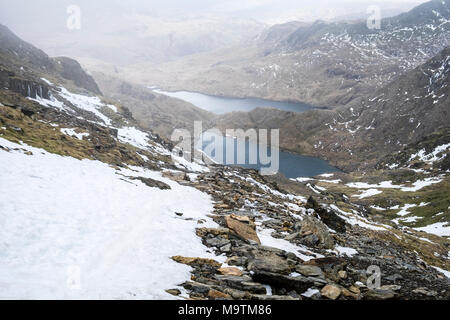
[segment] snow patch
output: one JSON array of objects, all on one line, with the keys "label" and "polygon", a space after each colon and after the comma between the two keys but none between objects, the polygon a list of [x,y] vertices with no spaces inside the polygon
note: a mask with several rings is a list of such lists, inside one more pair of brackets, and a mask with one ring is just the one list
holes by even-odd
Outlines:
[{"label": "snow patch", "polygon": [[74,136],[78,139],[81,140],[83,140],[84,137],[88,137],[89,135],[89,133],[78,133],[74,130],[76,129],[66,128],[62,128],[61,131],[64,134],[70,136]]},{"label": "snow patch", "polygon": [[[34,154],[26,155],[19,151],[0,151],[0,181],[0,249],[0,298],[5,299],[175,299],[164,290],[176,287],[190,278],[190,267],[171,261],[170,256],[179,255],[220,259],[207,251],[195,233],[197,219],[206,219],[205,226],[218,227],[206,216],[214,210],[210,196],[193,188],[183,186],[162,177],[160,173],[137,167],[117,170],[102,162],[90,160],[82,160],[50,154],[44,150],[13,143],[0,137],[0,145],[9,148],[25,148]],[[162,190],[149,187],[139,181],[127,179],[127,175],[145,177],[162,181],[170,186],[171,190]],[[174,212],[184,212],[183,218],[194,219],[190,222],[177,216]],[[75,286],[68,285],[72,279],[76,279]]]},{"label": "snow patch", "polygon": [[450,224],[447,222],[437,222],[439,223],[432,224],[425,227],[417,228],[415,228],[416,230],[425,232],[439,236],[446,237],[450,237]]}]

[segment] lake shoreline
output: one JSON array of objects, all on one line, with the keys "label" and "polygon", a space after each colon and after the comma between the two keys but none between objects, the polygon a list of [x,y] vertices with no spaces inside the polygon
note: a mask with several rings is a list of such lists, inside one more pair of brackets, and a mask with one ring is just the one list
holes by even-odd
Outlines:
[{"label": "lake shoreline", "polygon": [[[174,91],[170,92],[154,87],[148,87],[152,92],[181,100],[191,104],[198,108],[215,114],[221,116],[241,112],[239,113],[247,114],[255,110],[268,108],[278,110],[285,113],[304,113],[309,111],[318,110],[315,106],[302,103],[289,103],[270,100],[266,100],[258,98],[254,99],[248,99],[224,97],[210,95],[189,91]],[[272,160],[277,162],[275,170],[288,178],[311,177],[325,173],[342,172],[342,170],[330,164],[329,161],[313,155],[304,155],[291,150],[287,150],[278,146],[278,158],[271,160],[270,166],[272,166]],[[271,140],[262,145],[258,140],[250,139],[245,139],[245,163],[237,164],[237,157],[231,165],[237,165],[244,168],[249,168],[261,170],[265,170],[268,166],[263,164],[260,159],[260,151],[264,152],[263,149],[267,148],[267,155],[272,155],[271,144]],[[224,142],[222,155],[231,155],[227,152],[237,152],[237,138],[222,132],[221,135]],[[252,146],[256,145],[258,154],[256,164],[249,161],[251,155],[255,160],[254,150],[250,151]],[[233,145],[235,150],[228,151],[229,139],[233,140]],[[219,164],[227,165],[225,158],[215,161]],[[205,145],[204,144],[201,151],[205,151]]]},{"label": "lake shoreline", "polygon": [[[174,94],[184,92],[202,95],[211,98],[233,99],[238,100],[245,100],[252,99],[266,101],[272,101],[276,103],[282,103],[293,104],[306,105],[311,107],[308,111],[319,110],[334,110],[334,108],[327,106],[320,106],[314,105],[310,103],[302,101],[290,99],[276,99],[263,97],[253,96],[238,96],[226,95],[219,93],[214,94],[208,93],[203,92],[195,90],[180,90],[168,89],[162,88],[158,86],[148,86],[147,88],[153,92],[159,94],[168,96],[188,102],[205,111],[211,112],[215,114],[221,115],[212,111],[208,110],[183,99],[170,95],[164,93]],[[275,107],[255,107],[255,109],[262,108],[269,108],[276,109],[287,112],[302,113],[307,111],[293,111],[285,110]],[[229,111],[231,112],[221,113],[224,114],[235,112],[236,111]],[[248,111],[242,110],[241,112],[250,112]]]},{"label": "lake shoreline", "polygon": [[[197,148],[201,146],[201,150],[218,165],[238,166],[242,168],[261,170],[275,169],[275,174],[279,173],[290,179],[295,179],[301,177],[314,177],[326,173],[340,173],[342,170],[332,165],[327,161],[323,159],[309,155],[304,155],[284,150],[279,147],[275,157],[271,146],[259,143],[245,139],[245,142],[234,137],[221,135],[219,139],[222,152],[218,155],[216,151],[208,151],[214,152],[214,156],[206,152],[211,146],[211,144],[217,143],[217,135],[213,133],[210,136],[206,130],[205,135],[200,145],[196,141]],[[245,148],[245,158],[242,159],[238,157],[238,142],[244,142]],[[261,163],[261,156],[268,160],[268,163]],[[231,153],[233,156],[231,164],[227,157]],[[217,150],[213,144],[212,150]]]}]

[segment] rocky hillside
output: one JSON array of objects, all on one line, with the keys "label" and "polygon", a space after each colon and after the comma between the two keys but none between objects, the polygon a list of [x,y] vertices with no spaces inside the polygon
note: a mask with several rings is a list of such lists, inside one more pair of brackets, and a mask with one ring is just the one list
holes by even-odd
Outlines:
[{"label": "rocky hillside", "polygon": [[[207,166],[201,162],[191,163],[172,153],[172,146],[157,135],[138,126],[125,105],[87,92],[61,76],[48,65],[49,71],[9,56],[3,52],[2,67],[10,70],[1,76],[5,84],[19,76],[22,84],[37,84],[40,90],[22,90],[2,85],[0,92],[0,204],[0,245],[2,249],[0,264],[0,298],[53,299],[91,298],[96,299],[291,299],[449,299],[449,239],[410,228],[400,228],[382,217],[368,216],[364,208],[341,193],[311,194],[317,187],[310,186],[303,189],[298,182],[278,184],[259,175],[256,171],[219,166]],[[381,287],[372,287],[368,269],[373,264],[381,269]],[[19,75],[14,73],[13,59],[25,67]]]},{"label": "rocky hillside", "polygon": [[435,133],[448,130],[449,109],[449,97],[448,92],[450,68],[450,47],[447,47],[424,64],[408,72],[365,98],[356,100],[347,106],[332,110],[315,110],[303,113],[285,112],[273,109],[257,109],[248,113],[238,112],[222,115],[216,118],[214,124],[220,128],[227,128],[233,125],[240,128],[280,128],[280,146],[287,150],[321,157],[348,171],[353,171],[365,168],[375,168],[383,158],[393,153],[402,151]]},{"label": "rocky hillside", "polygon": [[261,35],[258,40],[247,45],[195,56],[156,68],[151,66],[139,65],[129,70],[125,75],[149,85],[156,85],[173,90],[179,89],[204,92],[209,94],[244,97],[260,97],[275,100],[292,100],[306,102],[320,106],[334,107],[345,104],[384,86],[405,72],[414,68],[428,60],[450,44],[450,2],[439,0],[433,0],[396,17],[382,19],[381,29],[368,29],[365,22],[359,23],[327,23],[319,21],[311,25],[301,25],[294,23],[274,27]]},{"label": "rocky hillside", "polygon": [[193,130],[194,121],[201,121],[206,124],[211,122],[215,115],[184,101],[153,92],[147,87],[128,82],[102,72],[94,72],[92,73],[104,94],[111,98],[128,106],[134,117],[143,128],[149,129],[169,139],[175,128]]},{"label": "rocky hillside", "polygon": [[442,235],[448,234],[448,223],[450,222],[448,185],[449,181],[448,162],[450,151],[449,128],[449,98],[448,91],[450,68],[450,48],[448,47],[429,61],[413,70],[406,73],[385,87],[378,90],[368,97],[332,111],[317,110],[300,114],[264,109],[258,109],[248,113],[232,113],[219,117],[215,125],[221,128],[226,128],[233,124],[243,128],[280,128],[280,140],[282,148],[327,159],[333,164],[345,170],[346,173],[335,174],[333,179],[318,178],[314,179],[300,177],[296,182],[326,197],[331,193],[344,194],[354,202],[367,208],[369,214],[374,216],[381,215],[399,225],[429,230]]},{"label": "rocky hillside", "polygon": [[[28,87],[33,91],[39,86],[46,90],[48,85],[40,79],[44,75],[51,80],[56,79],[68,86],[74,86],[96,94],[102,94],[92,77],[85,72],[77,61],[69,58],[50,58],[46,53],[21,39],[9,30],[6,26],[0,25],[0,41],[1,45],[0,50],[0,73],[3,74],[2,81],[6,81],[5,79],[12,79],[10,84],[3,83],[6,88],[12,87],[19,91],[24,95],[28,95]],[[25,77],[31,82],[19,84],[26,79],[21,78]]]}]

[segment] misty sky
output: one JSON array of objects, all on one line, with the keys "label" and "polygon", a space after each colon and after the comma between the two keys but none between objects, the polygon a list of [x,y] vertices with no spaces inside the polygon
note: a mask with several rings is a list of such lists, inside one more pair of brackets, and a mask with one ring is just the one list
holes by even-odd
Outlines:
[{"label": "misty sky", "polygon": [[50,28],[64,27],[67,16],[66,11],[68,5],[73,4],[79,5],[87,21],[103,16],[112,17],[120,21],[121,15],[134,13],[169,18],[185,17],[205,15],[233,17],[247,19],[252,19],[271,24],[295,20],[312,21],[318,19],[331,19],[335,16],[342,16],[346,13],[363,12],[366,7],[373,4],[379,4],[381,8],[387,11],[397,8],[406,10],[427,0],[291,0],[129,0],[125,1],[119,0],[41,0],[37,1],[23,0],[0,0],[0,22],[22,33],[27,29],[33,29],[33,32],[46,31]]},{"label": "misty sky", "polygon": [[[155,50],[150,56],[159,61],[164,59],[155,55],[180,55],[196,52],[192,47],[203,45],[198,51],[208,50],[258,35],[265,26],[296,20],[310,22],[317,20],[360,19],[367,17],[367,8],[371,5],[379,5],[383,16],[394,15],[411,9],[427,0],[126,0],[41,0],[37,1],[27,0],[0,0],[0,24],[4,24],[20,37],[44,50],[51,55],[65,55],[73,57],[88,56],[118,62],[126,49],[130,54],[124,58],[129,63],[142,46],[139,42],[146,38],[149,46],[141,50]],[[68,13],[67,8],[73,4],[78,5],[81,11],[81,29],[74,31],[67,28]],[[179,47],[174,50],[179,52],[166,52],[163,44],[158,47],[158,43],[175,40]],[[205,41],[211,41],[208,36],[218,43],[207,46]]]}]

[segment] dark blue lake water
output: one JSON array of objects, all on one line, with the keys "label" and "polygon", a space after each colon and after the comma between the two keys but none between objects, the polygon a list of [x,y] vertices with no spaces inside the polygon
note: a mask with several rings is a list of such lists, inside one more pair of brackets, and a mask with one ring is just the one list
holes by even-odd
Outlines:
[{"label": "dark blue lake water", "polygon": [[[173,92],[169,92],[153,89],[155,92],[180,99],[188,102],[200,108],[217,114],[221,114],[234,111],[250,111],[259,107],[271,107],[287,111],[304,112],[315,108],[309,104],[283,102],[252,98],[247,98],[243,99],[212,96],[199,93],[183,91]],[[288,178],[307,177],[315,176],[326,173],[330,173],[340,171],[327,162],[318,158],[311,157],[285,152],[280,150],[279,153],[278,171],[283,174]],[[223,159],[214,159],[221,164],[232,164],[260,170],[263,167],[267,167],[258,155],[258,160],[255,165],[250,159],[250,155],[253,154],[255,147],[259,156],[259,148],[266,148],[269,159],[271,155],[271,149],[266,146],[260,146],[245,140],[245,161],[237,161],[237,145],[236,140],[230,137],[223,137]],[[230,138],[234,145],[234,151],[235,159],[231,163],[226,161],[226,141],[230,142]],[[207,149],[208,143],[203,142],[203,151]]]},{"label": "dark blue lake water", "polygon": [[286,111],[299,112],[304,112],[315,108],[314,107],[305,103],[291,102],[284,102],[253,98],[234,98],[214,96],[193,92],[184,91],[170,92],[157,89],[154,89],[155,92],[186,101],[202,109],[218,114],[222,114],[237,111],[250,111],[256,108],[263,107],[268,107],[275,108]]},{"label": "dark blue lake water", "polygon": [[[238,144],[236,139],[229,137],[218,137],[222,139],[222,153],[211,152],[208,146],[212,144],[215,138],[207,134],[203,142],[202,150],[217,163],[227,165],[237,165],[242,167],[260,170],[265,167],[270,171],[280,172],[288,178],[311,177],[326,173],[338,172],[339,170],[323,160],[318,158],[300,155],[279,150],[277,155],[272,148],[245,141],[245,151],[240,151],[245,155],[245,159],[239,159],[238,152]],[[263,150],[263,161],[259,153]],[[230,154],[230,150],[234,151]]]}]

